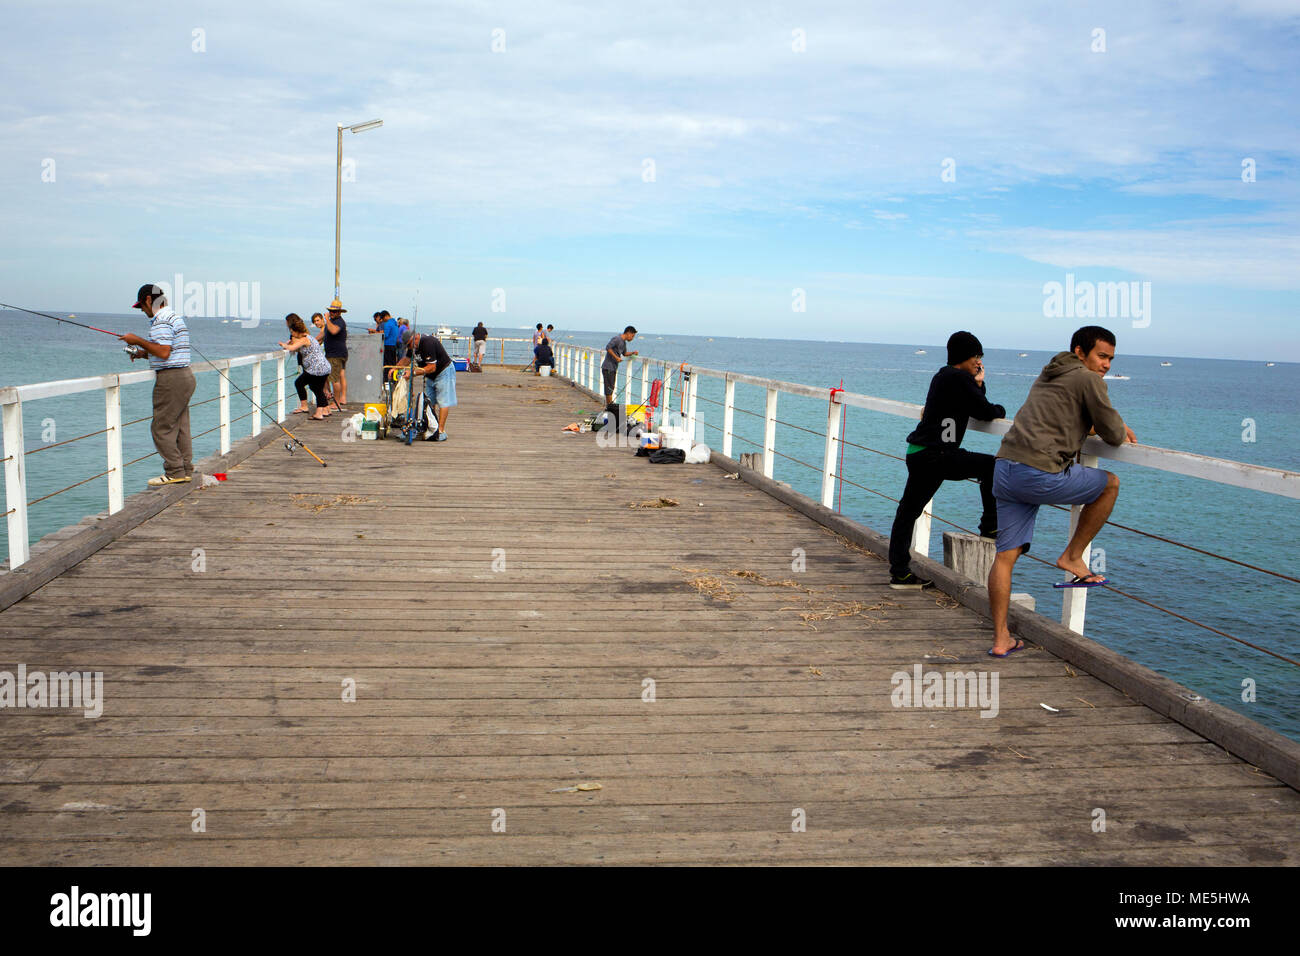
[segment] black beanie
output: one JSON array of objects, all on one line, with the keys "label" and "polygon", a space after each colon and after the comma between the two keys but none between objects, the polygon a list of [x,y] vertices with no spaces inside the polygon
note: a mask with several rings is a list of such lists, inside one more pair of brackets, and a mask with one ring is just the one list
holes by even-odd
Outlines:
[{"label": "black beanie", "polygon": [[971,333],[964,331],[959,331],[952,334],[947,343],[948,365],[957,365],[973,357],[983,355],[983,348],[978,338]]}]

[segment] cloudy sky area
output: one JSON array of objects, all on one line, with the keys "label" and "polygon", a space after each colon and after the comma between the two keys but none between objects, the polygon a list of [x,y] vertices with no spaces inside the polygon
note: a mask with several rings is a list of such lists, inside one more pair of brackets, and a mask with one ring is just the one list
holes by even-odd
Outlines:
[{"label": "cloudy sky area", "polygon": [[[138,283],[183,272],[187,280],[260,282],[263,315],[319,309],[332,294],[336,124],[383,118],[384,128],[344,137],[356,181],[344,183],[342,296],[355,317],[385,307],[434,322],[603,330],[627,324],[663,332],[936,344],[957,327],[975,330],[989,347],[1062,348],[1077,320],[1044,317],[1044,282],[1150,281],[1151,325],[1109,319],[1123,353],[1300,360],[1300,1],[1053,3],[590,3],[282,4],[224,3],[7,5],[0,71],[6,94],[0,102],[0,300],[38,308],[122,312]],[[491,312],[493,289],[505,289],[506,315]],[[792,311],[792,289],[806,290],[806,313]],[[1242,182],[1243,159],[1255,160],[1256,182]],[[1105,53],[1093,52],[1095,29],[1105,30]]]}]

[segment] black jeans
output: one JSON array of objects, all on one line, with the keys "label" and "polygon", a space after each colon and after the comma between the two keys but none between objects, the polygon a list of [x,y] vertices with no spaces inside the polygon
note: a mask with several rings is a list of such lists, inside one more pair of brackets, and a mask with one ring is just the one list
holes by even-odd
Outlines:
[{"label": "black jeans", "polygon": [[305,402],[307,398],[307,387],[309,386],[314,394],[318,408],[325,409],[330,403],[324,392],[324,386],[328,378],[328,374],[312,375],[304,372],[295,379],[294,385],[300,400]]},{"label": "black jeans", "polygon": [[979,528],[981,534],[997,531],[996,501],[991,490],[996,459],[992,455],[936,446],[906,456],[908,478],[891,531],[889,558],[891,574],[901,577],[910,571],[910,545],[915,522],[945,480],[978,479],[983,507]]}]

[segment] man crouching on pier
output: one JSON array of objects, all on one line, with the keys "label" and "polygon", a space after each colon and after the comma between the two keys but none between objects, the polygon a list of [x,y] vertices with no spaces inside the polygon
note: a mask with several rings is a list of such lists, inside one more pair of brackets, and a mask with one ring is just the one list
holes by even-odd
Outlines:
[{"label": "man crouching on pier", "polygon": [[1073,333],[1070,351],[1057,354],[1042,371],[1001,444],[994,470],[993,485],[998,517],[997,553],[987,581],[995,634],[990,656],[1003,657],[1024,647],[1024,642],[1012,639],[1007,623],[1014,563],[1030,547],[1037,512],[1041,504],[1084,504],[1074,533],[1056,565],[1074,578],[1061,587],[1091,587],[1107,583],[1083,562],[1083,551],[1108,519],[1118,496],[1119,480],[1114,474],[1074,462],[1089,434],[1096,434],[1113,447],[1137,438],[1110,403],[1104,377],[1115,355],[1115,336],[1100,326],[1086,326]]}]

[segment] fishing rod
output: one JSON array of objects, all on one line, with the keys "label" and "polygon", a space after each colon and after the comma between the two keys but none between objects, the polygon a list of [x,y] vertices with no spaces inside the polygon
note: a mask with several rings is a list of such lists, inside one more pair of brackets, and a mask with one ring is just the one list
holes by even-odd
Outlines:
[{"label": "fishing rod", "polygon": [[78,322],[72,320],[71,316],[76,314],[70,314],[69,318],[62,318],[49,314],[19,307],[0,302],[0,307],[12,310],[26,312],[31,314],[48,318],[64,323],[69,324],[121,338],[121,334]]},{"label": "fishing rod", "polygon": [[[226,382],[233,387],[285,434],[292,442],[285,442],[285,447],[292,455],[295,445],[301,448],[324,467],[328,464],[284,426],[262,406],[253,400],[251,396],[241,388],[223,371],[197,349],[191,342],[190,347],[200,358],[221,375]],[[50,314],[0,302],[0,307],[51,319],[105,334],[121,339],[121,334]],[[127,346],[123,349],[139,358],[139,353],[131,346]]]}]

